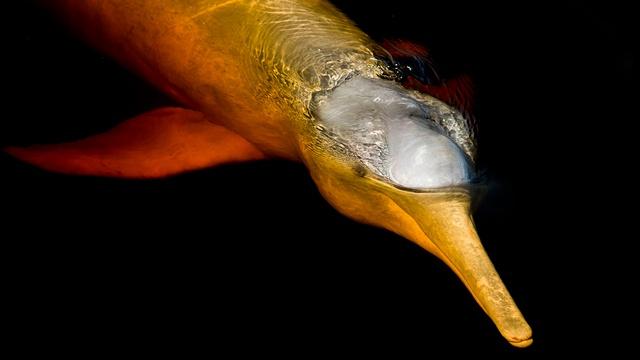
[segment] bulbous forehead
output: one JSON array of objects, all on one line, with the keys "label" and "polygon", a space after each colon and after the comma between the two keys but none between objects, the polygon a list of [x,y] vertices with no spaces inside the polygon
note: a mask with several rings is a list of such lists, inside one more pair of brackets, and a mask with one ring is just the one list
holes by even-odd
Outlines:
[{"label": "bulbous forehead", "polygon": [[331,91],[316,97],[315,116],[325,131],[331,135],[337,143],[343,146],[367,168],[379,177],[389,182],[405,187],[417,189],[429,189],[467,184],[473,176],[472,161],[475,151],[475,141],[466,121],[458,112],[439,101],[427,96],[419,98],[391,81],[354,77]]}]

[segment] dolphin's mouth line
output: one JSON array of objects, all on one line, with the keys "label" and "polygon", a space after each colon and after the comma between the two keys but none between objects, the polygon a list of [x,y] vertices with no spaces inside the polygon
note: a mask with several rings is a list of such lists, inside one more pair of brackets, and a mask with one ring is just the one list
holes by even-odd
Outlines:
[{"label": "dolphin's mouth line", "polygon": [[[494,323],[501,334],[508,342],[517,347],[528,347],[532,342],[532,333],[496,271],[481,244],[468,212],[467,199],[454,197],[460,196],[464,193],[458,190],[457,194],[434,194],[435,198],[427,197],[422,200],[416,198],[408,204],[402,194],[388,196],[417,227],[412,240],[442,260],[456,274],[480,307]],[[415,202],[421,203],[424,199],[426,208],[422,206],[415,207]]]},{"label": "dolphin's mouth line", "polygon": [[[465,277],[458,267],[441,248],[437,243],[431,240],[425,232],[421,229],[420,225],[416,219],[405,210],[403,209],[404,214],[412,220],[418,228],[420,228],[424,235],[435,248],[438,252],[436,256],[441,258],[454,272],[462,281],[462,282],[480,307],[487,315],[488,313],[486,309],[476,296],[472,290],[468,283],[469,280]],[[394,200],[390,199],[392,201]]]},{"label": "dolphin's mouth line", "polygon": [[469,182],[460,184],[454,186],[450,186],[430,188],[415,188],[404,186],[395,182],[390,182],[389,179],[383,177],[378,175],[371,171],[369,171],[365,176],[372,179],[378,181],[387,183],[397,189],[402,191],[419,194],[431,194],[438,193],[457,194],[466,195],[474,193],[475,188],[479,185],[473,182]]},{"label": "dolphin's mouth line", "polygon": [[532,340],[532,336],[527,337],[529,338],[524,339],[512,340],[508,339],[509,342],[514,343],[520,343],[530,341]]},{"label": "dolphin's mouth line", "polygon": [[533,340],[531,335],[530,337],[524,340],[519,340],[515,341],[507,339],[511,345],[516,346],[514,347],[522,348],[527,347],[532,344]]}]

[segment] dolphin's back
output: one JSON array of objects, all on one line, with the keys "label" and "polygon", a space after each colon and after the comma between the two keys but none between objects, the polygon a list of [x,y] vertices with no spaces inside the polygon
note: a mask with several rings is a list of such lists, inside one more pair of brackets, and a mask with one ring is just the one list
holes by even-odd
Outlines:
[{"label": "dolphin's back", "polygon": [[146,78],[183,103],[211,115],[226,127],[236,132],[269,154],[289,158],[297,158],[296,134],[305,123],[313,92],[331,89],[354,73],[372,78],[380,74],[383,68],[375,57],[376,45],[329,2],[317,0],[240,1],[200,0],[63,0],[55,5],[73,27],[83,33],[88,40]]}]

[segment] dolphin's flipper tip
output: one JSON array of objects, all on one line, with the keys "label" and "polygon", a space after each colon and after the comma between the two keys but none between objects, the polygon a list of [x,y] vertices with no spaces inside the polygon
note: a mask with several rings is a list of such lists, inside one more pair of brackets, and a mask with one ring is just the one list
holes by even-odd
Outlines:
[{"label": "dolphin's flipper tip", "polygon": [[157,178],[231,162],[255,160],[264,158],[264,154],[253,145],[235,133],[211,122],[203,113],[177,108],[162,108],[141,115],[124,122],[107,132],[74,142],[59,144],[22,147],[9,146],[2,149],[7,153],[25,162],[50,171],[69,174],[131,178]]}]

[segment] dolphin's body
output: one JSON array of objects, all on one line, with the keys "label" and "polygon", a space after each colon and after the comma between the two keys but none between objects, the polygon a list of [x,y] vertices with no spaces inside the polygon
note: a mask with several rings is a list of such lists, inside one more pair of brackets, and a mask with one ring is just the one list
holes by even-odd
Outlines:
[{"label": "dolphin's body", "polygon": [[73,143],[7,149],[11,154],[44,168],[67,173],[139,178],[164,176],[227,162],[277,157],[303,162],[326,199],[343,214],[359,221],[386,228],[412,240],[437,256],[455,271],[507,340],[519,348],[531,344],[531,330],[505,288],[479,242],[469,212],[469,184],[473,176],[475,140],[468,122],[454,109],[432,97],[404,89],[392,80],[396,74],[388,67],[387,54],[329,3],[321,0],[285,0],[263,1],[237,0],[60,0],[46,3],[97,48],[113,56],[183,104],[186,108],[165,108],[146,113],[124,123],[107,133]]}]

